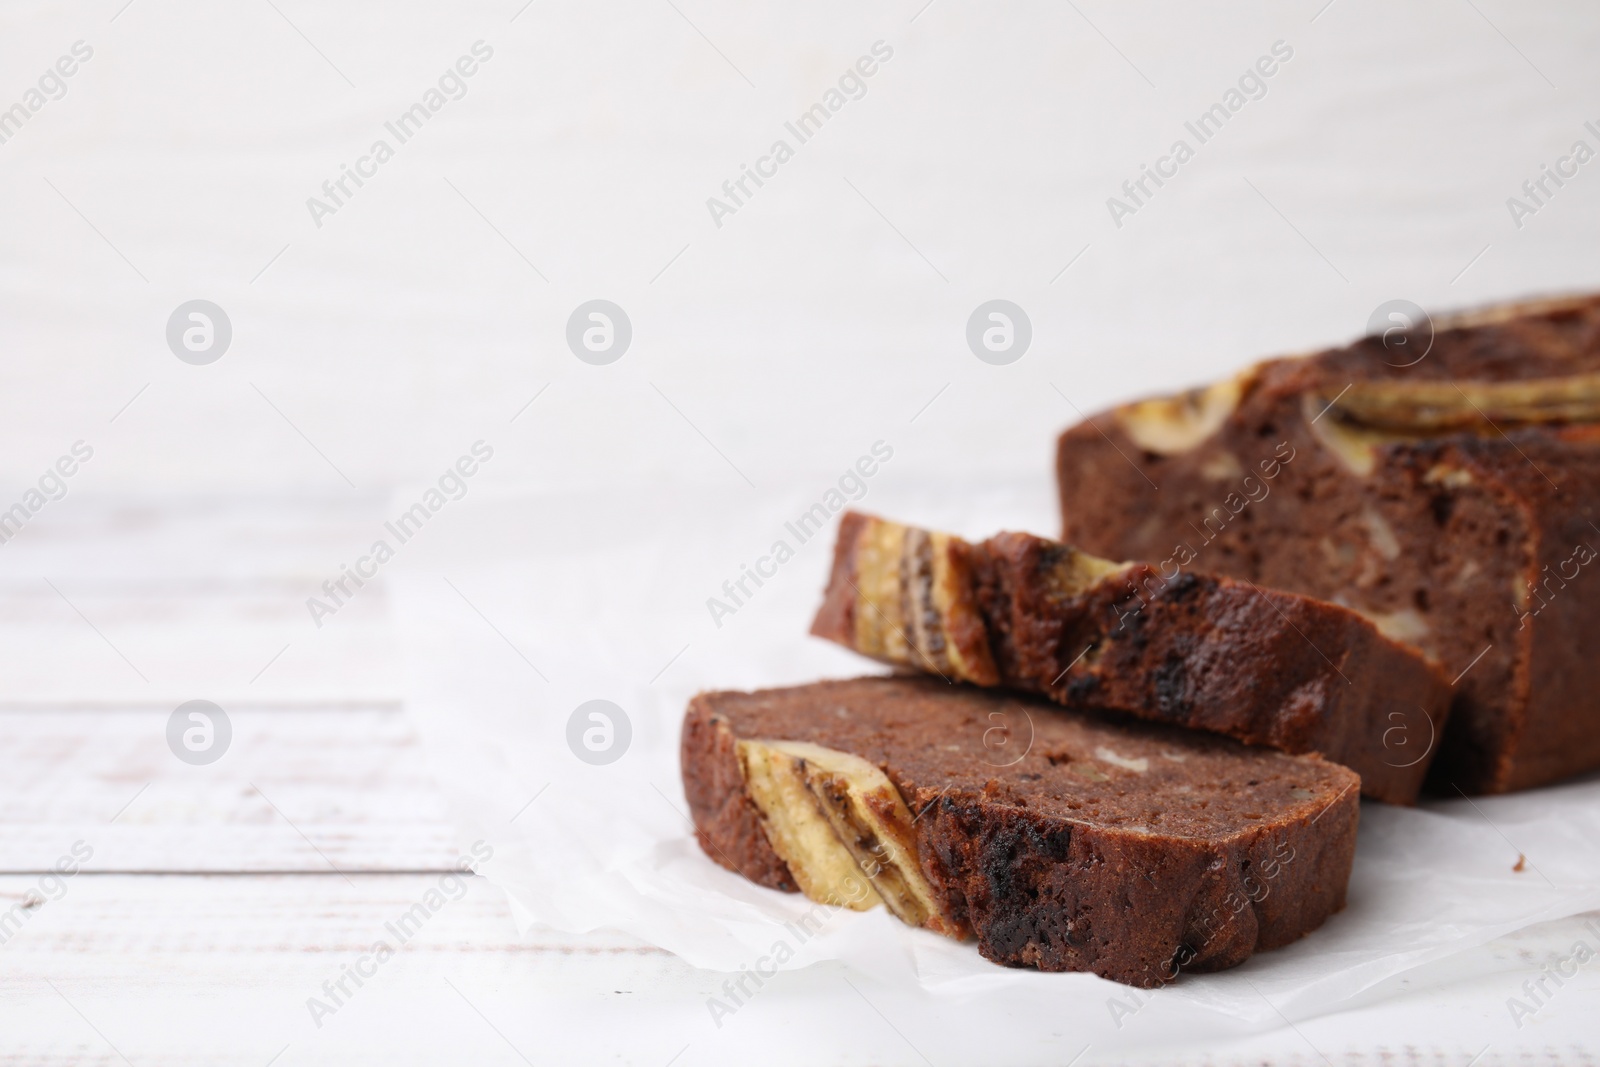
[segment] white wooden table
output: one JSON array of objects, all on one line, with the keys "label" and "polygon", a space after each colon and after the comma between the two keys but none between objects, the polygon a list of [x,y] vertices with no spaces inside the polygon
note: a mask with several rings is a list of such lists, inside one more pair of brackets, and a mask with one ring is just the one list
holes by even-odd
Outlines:
[{"label": "white wooden table", "polygon": [[[367,529],[382,501],[346,498],[59,502],[0,550],[5,655],[0,700],[0,930],[0,1060],[9,1063],[241,1064],[396,1063],[996,1063],[995,1020],[972,1020],[970,1040],[920,1042],[916,1000],[897,990],[847,987],[842,972],[825,966],[782,977],[733,1026],[713,1029],[703,1004],[722,979],[622,935],[518,935],[500,892],[477,877],[454,882],[457,841],[403,703],[381,584],[320,632],[305,624],[305,594]],[[1204,1063],[1595,1063],[1581,1043],[1599,1036],[1600,963],[1585,968],[1527,1029],[1511,1027],[1503,1003],[1545,961],[1564,955],[1583,930],[1577,919],[1531,929],[1373,989],[1344,1012],[1224,1050],[1172,1048],[1164,1055]],[[176,704],[201,697],[224,707],[235,731],[226,755],[211,766],[188,766],[167,749],[165,725]],[[404,946],[317,1020],[308,1007],[380,938],[429,891],[461,889]],[[1057,1047],[1018,1051],[1031,1061],[1067,1063],[1082,1047],[1066,1034]],[[57,879],[50,870],[74,849],[93,851],[77,875]]]}]

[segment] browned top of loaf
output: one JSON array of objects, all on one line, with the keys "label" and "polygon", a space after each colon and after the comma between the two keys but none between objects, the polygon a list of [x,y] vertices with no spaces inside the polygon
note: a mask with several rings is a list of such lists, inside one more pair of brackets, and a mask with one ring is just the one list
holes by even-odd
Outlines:
[{"label": "browned top of loaf", "polygon": [[1214,841],[1269,824],[1315,818],[1339,797],[1360,788],[1357,774],[1315,756],[1297,756],[1247,746],[1223,737],[1054,707],[1035,700],[931,679],[900,676],[839,681],[751,693],[705,693],[695,699],[701,709],[724,718],[740,738],[805,741],[856,754],[883,767],[915,811],[942,794],[975,795],[1053,817],[1141,835]]},{"label": "browned top of loaf", "polygon": [[1319,378],[1346,382],[1379,379],[1509,381],[1559,377],[1600,371],[1600,294],[1502,305],[1434,318],[1435,335],[1426,356],[1415,361],[1386,349],[1380,336],[1367,336],[1350,345],[1321,352],[1310,360],[1290,360],[1283,363],[1298,363]]}]

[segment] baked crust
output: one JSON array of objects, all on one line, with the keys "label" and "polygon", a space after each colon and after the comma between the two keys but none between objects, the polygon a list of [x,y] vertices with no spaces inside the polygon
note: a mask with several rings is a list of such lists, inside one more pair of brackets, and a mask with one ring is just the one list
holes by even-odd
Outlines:
[{"label": "baked crust", "polygon": [[[1600,629],[1600,578],[1589,574],[1600,540],[1600,432],[1593,409],[1600,375],[1600,296],[1492,308],[1441,322],[1423,359],[1400,360],[1375,337],[1307,357],[1269,361],[1252,369],[1249,388],[1211,432],[1168,454],[1142,448],[1127,426],[1155,408],[1134,404],[1094,416],[1061,436],[1056,457],[1065,537],[1097,553],[1161,560],[1187,544],[1204,570],[1336,601],[1364,613],[1388,634],[1428,653],[1459,683],[1429,782],[1442,792],[1494,793],[1544,784],[1600,767],[1600,663],[1592,636]],[[1223,506],[1230,494],[1256,497],[1236,515]]]},{"label": "baked crust", "polygon": [[[1305,935],[1343,907],[1359,819],[1358,780],[1352,772],[1314,756],[1292,756],[1193,731],[1064,710],[1034,699],[910,676],[860,679],[749,693],[701,693],[689,704],[683,731],[683,775],[701,845],[712,859],[735,870],[767,872],[777,858],[769,843],[724,813],[750,807],[741,782],[726,775],[725,753],[748,740],[802,742],[852,754],[880,767],[913,814],[918,861],[956,935],[970,930],[984,956],[999,963],[1055,971],[1082,970],[1146,989],[1172,979],[1180,971],[1216,971]],[[1019,753],[994,742],[997,724],[1027,746]]]},{"label": "baked crust", "polygon": [[[974,544],[850,512],[841,523],[831,579],[811,632],[886,662],[955,680],[1027,690],[1068,706],[1100,709],[1214,732],[1292,753],[1318,752],[1360,773],[1363,793],[1392,803],[1414,803],[1433,752],[1397,749],[1395,731],[1430,737],[1442,730],[1450,704],[1449,683],[1434,663],[1382,635],[1372,623],[1344,607],[1243,582],[1142,563],[1116,564],[1061,543],[1014,532]],[[931,543],[960,559],[961,589],[938,605],[925,594],[913,546]],[[945,652],[956,645],[969,646],[958,661]]]}]

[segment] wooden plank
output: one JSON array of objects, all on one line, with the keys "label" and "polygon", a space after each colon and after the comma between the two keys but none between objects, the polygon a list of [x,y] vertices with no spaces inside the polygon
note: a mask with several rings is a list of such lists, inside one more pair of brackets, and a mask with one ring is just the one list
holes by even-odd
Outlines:
[{"label": "wooden plank", "polygon": [[[688,968],[670,955],[617,935],[518,939],[501,892],[480,879],[450,875],[357,875],[348,883],[337,876],[79,876],[62,882],[58,895],[0,928],[11,933],[0,949],[6,976],[0,1004],[0,1059],[7,1063],[210,1064],[283,1065],[369,1063],[522,1063],[494,1027],[542,1062],[549,1035],[539,1032],[571,1009],[592,1023],[636,988],[693,987]],[[0,916],[32,890],[56,896],[56,882],[0,876]],[[375,973],[358,986],[346,974],[358,964]],[[513,1005],[497,1003],[496,989],[516,989]],[[379,962],[372,950],[381,940],[395,953]],[[315,996],[327,1010],[307,1007]],[[493,1027],[476,1013],[489,1011]]]},{"label": "wooden plank", "polygon": [[456,838],[415,731],[397,706],[287,707],[268,705],[234,706],[228,713],[234,734],[226,754],[210,766],[192,766],[176,758],[165,740],[169,712],[159,708],[52,708],[0,711],[0,747],[7,770],[0,780],[0,871],[44,871],[79,840],[94,852],[86,867],[106,872],[446,870],[458,857]]},{"label": "wooden plank", "polygon": [[[1004,1034],[1005,1062],[1061,1065],[1098,1039],[1081,1063],[1306,1064],[1464,1065],[1482,1051],[1476,1067],[1538,1062],[1583,1063],[1600,976],[1600,964],[1586,965],[1520,1032],[1507,1018],[1504,1001],[1587,933],[1578,920],[1544,924],[1393,980],[1365,994],[1346,1010],[1224,1047],[1201,1048],[1166,1017],[1160,994],[1118,1031],[1079,1002],[1059,1014],[971,1012],[941,997],[882,987],[829,964],[773,978],[718,1028],[706,1005],[728,976],[697,971],[671,955],[616,934],[517,936],[499,892],[479,878],[460,882],[424,875],[288,876],[82,876],[67,880],[0,944],[5,977],[0,1004],[0,1057],[4,1062],[262,1065],[456,1063],[598,1063],[947,1064],[999,1062],[996,1041]],[[42,881],[32,876],[0,876],[0,915]],[[371,953],[361,987],[348,980],[339,1004],[323,988]],[[1113,1046],[1136,1039],[1166,1045],[1124,1054]],[[380,964],[373,950],[380,940],[397,950]],[[313,1018],[312,996],[337,1009]]]},{"label": "wooden plank", "polygon": [[[500,893],[480,880],[445,880],[458,846],[415,734],[399,709],[400,678],[382,583],[374,583],[321,631],[304,615],[304,599],[367,539],[382,513],[377,498],[132,502],[69,498],[0,550],[0,591],[9,605],[0,627],[9,654],[0,665],[0,872],[43,872],[80,842],[94,850],[81,875],[59,882],[40,873],[0,874],[0,1061],[37,1063],[294,1064],[369,1062],[948,1063],[992,1061],[994,1028],[915,990],[877,988],[830,965],[781,976],[721,1028],[706,1009],[724,980],[620,934],[516,936]],[[1576,921],[1543,925],[1385,983],[1340,1013],[1210,1052],[1181,1042],[1149,1055],[1165,1063],[1410,1063],[1514,1064],[1525,1054],[1574,1063],[1600,983],[1587,967],[1522,1031],[1508,1021],[1505,1001],[1586,933]],[[209,767],[188,766],[166,749],[165,724],[174,704],[198,696],[224,704],[236,732],[227,756]],[[1003,1019],[1016,1062],[1066,1063],[1089,1039],[1046,1018]],[[400,947],[368,980],[315,1019],[308,1003],[382,941]],[[426,916],[402,946],[391,926],[421,906]],[[1159,1002],[1127,1024],[1166,1034]],[[1151,1058],[1088,1054],[1081,1063]],[[32,891],[43,904],[13,910]]]},{"label": "wooden plank", "polygon": [[402,681],[382,578],[368,583],[332,617],[315,626],[305,602],[381,533],[384,499],[372,493],[325,497],[168,497],[156,501],[72,495],[43,510],[0,548],[0,595],[8,608],[0,617],[0,640],[8,652],[0,662],[0,699],[7,705],[32,702],[135,703],[170,706],[197,697],[221,703],[309,698],[326,701],[394,701],[401,697]]},{"label": "wooden plank", "polygon": [[[78,840],[93,850],[90,869],[138,871],[444,870],[456,857],[455,839],[416,736],[398,709],[401,683],[382,582],[373,583],[319,631],[305,612],[304,601],[381,522],[381,496],[351,494],[322,497],[167,497],[156,501],[74,495],[43,511],[0,550],[0,592],[8,607],[0,618],[0,759],[0,871],[45,869]],[[227,712],[235,734],[228,752],[215,764],[191,767],[174,757],[164,740],[168,717],[179,702],[212,699]]]}]

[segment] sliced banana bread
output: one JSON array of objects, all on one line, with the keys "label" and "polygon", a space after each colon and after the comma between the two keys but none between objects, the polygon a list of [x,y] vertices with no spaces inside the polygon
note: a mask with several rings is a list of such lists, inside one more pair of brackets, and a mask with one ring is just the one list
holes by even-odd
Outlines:
[{"label": "sliced banana bread", "polygon": [[1111,563],[1056,541],[1011,532],[975,543],[851,512],[842,518],[830,582],[811,632],[884,661],[961,681],[1036,691],[1063,705],[1112,711],[1215,732],[1292,753],[1317,752],[1358,772],[1364,794],[1398,804],[1414,803],[1433,751],[1426,741],[1441,729],[1451,701],[1448,680],[1418,652],[1384,637],[1372,623],[1345,607],[1236,581],[1143,563]]},{"label": "sliced banana bread", "polygon": [[1359,819],[1357,775],[1317,756],[1294,756],[1184,729],[1071,711],[1038,700],[921,677],[903,676],[836,681],[767,691],[701,693],[688,706],[680,745],[684,783],[700,844],[710,859],[763,885],[858,909],[884,904],[903,920],[956,938],[975,936],[982,954],[995,962],[1050,971],[1086,971],[1139,987],[1158,986],[1183,971],[1216,971],[1305,935],[1343,907]]}]

